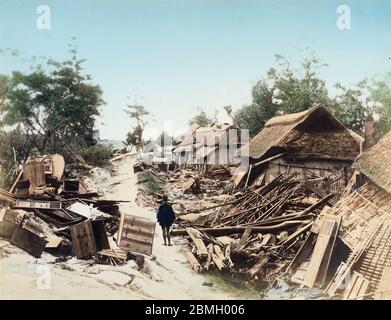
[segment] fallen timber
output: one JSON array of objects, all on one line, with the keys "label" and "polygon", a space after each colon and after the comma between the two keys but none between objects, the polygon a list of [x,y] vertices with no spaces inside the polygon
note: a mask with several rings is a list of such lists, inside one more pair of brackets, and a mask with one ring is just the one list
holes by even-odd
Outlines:
[{"label": "fallen timber", "polygon": [[[205,210],[218,209],[214,212],[210,213],[203,225],[184,223],[185,228],[175,229],[170,233],[174,236],[183,236],[189,238],[191,249],[187,255],[190,265],[198,272],[205,272],[215,269],[221,272],[244,277],[249,280],[262,280],[271,283],[281,276],[286,274],[287,269],[292,261],[311,233],[315,221],[322,210],[334,196],[332,193],[320,195],[309,188],[308,181],[299,180],[293,175],[281,174],[269,183],[259,188],[251,187],[235,194],[234,199],[221,205],[205,208]],[[197,212],[205,211],[201,209]]]},{"label": "fallen timber", "polygon": [[[287,221],[271,226],[255,226],[251,228],[251,234],[256,233],[260,233],[282,231],[291,227],[295,227],[299,225],[305,225],[311,222],[313,220],[294,220],[292,221]],[[231,227],[206,228],[199,228],[198,230],[206,233],[213,236],[221,236],[234,234],[246,232],[245,231],[247,227],[237,226]],[[170,235],[177,236],[182,236],[187,234],[186,230],[172,230]]]},{"label": "fallen timber", "polygon": [[[128,220],[121,218],[119,204],[128,201],[99,199],[99,195],[90,183],[86,183],[84,179],[69,175],[65,170],[65,161],[61,155],[45,155],[27,159],[23,166],[14,170],[20,170],[10,192],[0,188],[0,208],[4,207],[0,212],[0,237],[4,237],[16,246],[38,258],[44,251],[65,257],[73,255],[80,259],[95,257],[99,263],[108,263],[116,265],[128,260],[127,254],[129,251],[147,253],[151,251],[155,222],[149,223],[147,227],[143,220],[127,215]],[[116,236],[117,243],[109,243],[108,238],[113,236],[120,230],[125,230],[121,236],[121,243]],[[142,240],[142,245],[138,243],[133,239]],[[141,228],[148,233],[140,232]]]}]

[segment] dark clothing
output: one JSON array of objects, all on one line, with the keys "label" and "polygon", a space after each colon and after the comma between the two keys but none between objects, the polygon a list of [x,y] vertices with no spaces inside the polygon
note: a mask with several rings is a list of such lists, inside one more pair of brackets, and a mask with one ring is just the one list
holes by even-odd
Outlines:
[{"label": "dark clothing", "polygon": [[175,214],[170,204],[166,202],[164,202],[159,208],[157,214],[157,220],[161,227],[170,227],[174,222],[176,218]]}]

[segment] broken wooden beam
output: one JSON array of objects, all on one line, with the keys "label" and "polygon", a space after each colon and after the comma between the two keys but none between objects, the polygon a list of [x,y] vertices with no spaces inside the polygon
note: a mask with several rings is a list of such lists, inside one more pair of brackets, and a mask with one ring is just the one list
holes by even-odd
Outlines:
[{"label": "broken wooden beam", "polygon": [[[303,220],[296,220],[292,221],[288,221],[278,224],[271,226],[256,226],[252,227],[251,232],[254,233],[268,233],[277,232],[281,230],[287,229],[301,225],[305,225],[312,221],[307,220],[301,221]],[[206,228],[200,228],[198,230],[214,236],[221,236],[239,233],[243,233],[247,227],[237,226],[231,227]],[[183,236],[187,234],[186,229],[180,229],[178,230],[172,230],[170,235],[177,236]]]},{"label": "broken wooden beam", "polygon": [[197,251],[197,255],[201,257],[207,257],[208,255],[208,251],[203,241],[202,236],[202,235],[197,229],[193,228],[186,228],[185,231],[190,237],[192,240],[195,246]]},{"label": "broken wooden beam", "polygon": [[200,264],[194,255],[189,251],[188,250],[185,254],[185,255],[193,270],[197,272],[201,272],[202,270],[202,268]]}]

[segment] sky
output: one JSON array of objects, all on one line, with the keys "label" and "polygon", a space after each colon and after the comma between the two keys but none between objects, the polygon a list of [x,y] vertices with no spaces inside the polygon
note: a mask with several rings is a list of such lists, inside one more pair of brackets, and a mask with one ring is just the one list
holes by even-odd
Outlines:
[{"label": "sky", "polygon": [[[321,69],[320,76],[326,80],[331,93],[336,82],[349,86],[366,77],[383,77],[391,68],[391,0],[357,0],[353,1],[313,0],[156,0],[133,1],[129,0],[38,0],[0,0],[0,48],[18,50],[19,56],[0,54],[0,73],[8,74],[14,70],[28,70],[27,58],[45,56],[60,60],[68,58],[67,45],[75,36],[80,58],[86,58],[85,71],[92,76],[93,82],[101,86],[106,104],[102,109],[98,124],[101,138],[123,140],[133,124],[129,117],[123,112],[127,104],[136,102],[145,106],[152,115],[148,125],[148,136],[165,129],[174,134],[186,129],[188,122],[197,112],[197,108],[204,108],[211,116],[217,108],[219,121],[228,121],[222,106],[231,105],[236,110],[244,104],[251,102],[251,87],[264,76],[269,68],[275,65],[275,54],[282,54],[295,66],[312,51],[329,67]],[[37,28],[37,20],[43,14],[36,11],[41,4],[50,7],[50,29]],[[343,14],[336,9],[343,4],[350,8],[350,29],[339,29],[337,19]]]}]

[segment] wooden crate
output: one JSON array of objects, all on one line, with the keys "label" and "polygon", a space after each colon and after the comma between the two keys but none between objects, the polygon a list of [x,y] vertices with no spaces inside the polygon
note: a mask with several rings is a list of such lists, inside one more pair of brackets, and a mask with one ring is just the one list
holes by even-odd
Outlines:
[{"label": "wooden crate", "polygon": [[121,216],[118,240],[118,246],[122,249],[126,251],[131,251],[150,255],[152,252],[155,229],[156,223],[145,218],[138,217],[131,215],[122,214]]},{"label": "wooden crate", "polygon": [[18,217],[24,215],[19,211],[8,209],[4,209],[4,215],[2,220],[0,223],[0,237],[2,237],[7,240],[11,239],[11,238],[17,227],[19,223],[22,219],[18,219]]},{"label": "wooden crate", "polygon": [[92,225],[90,220],[87,220],[80,223],[73,225],[71,228],[73,251],[77,258],[81,258],[91,256],[95,254],[98,250],[97,249],[93,230]]},{"label": "wooden crate", "polygon": [[26,251],[38,259],[40,257],[45,247],[47,242],[42,232],[42,227],[31,221],[27,220],[23,220],[18,226],[13,234],[12,238],[10,242],[14,245]]}]

